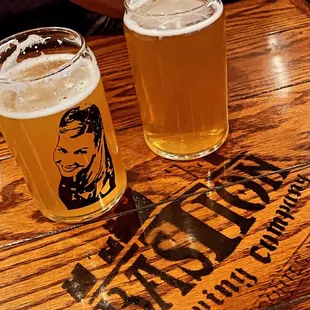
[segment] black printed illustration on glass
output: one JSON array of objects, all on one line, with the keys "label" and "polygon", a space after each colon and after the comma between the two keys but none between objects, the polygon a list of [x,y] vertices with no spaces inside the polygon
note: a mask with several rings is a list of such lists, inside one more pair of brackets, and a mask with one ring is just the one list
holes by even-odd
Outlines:
[{"label": "black printed illustration on glass", "polygon": [[61,176],[59,187],[59,197],[68,210],[74,210],[88,206],[96,202],[110,193],[115,187],[115,173],[111,155],[108,148],[105,136],[101,115],[97,106],[93,104],[82,108],[78,107],[70,110],[65,113],[60,121],[58,137],[58,142],[54,152],[54,161],[58,168]]}]

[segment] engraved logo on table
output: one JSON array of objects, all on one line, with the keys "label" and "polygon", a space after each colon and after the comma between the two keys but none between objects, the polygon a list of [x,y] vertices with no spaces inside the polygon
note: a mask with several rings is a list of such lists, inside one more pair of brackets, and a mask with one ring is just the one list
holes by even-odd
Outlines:
[{"label": "engraved logo on table", "polygon": [[[128,227],[129,221],[124,217],[109,221],[105,226],[116,237],[109,236],[106,247],[100,251],[100,257],[111,265],[116,257],[120,257],[112,270],[100,285],[89,289],[91,296],[88,303],[96,305],[94,309],[115,309],[132,305],[145,309],[153,309],[153,305],[157,304],[161,309],[170,309],[173,305],[173,301],[158,291],[159,282],[167,288],[176,290],[180,296],[187,296],[200,283],[208,283],[207,279],[216,271],[218,267],[232,255],[246,236],[257,219],[253,215],[264,210],[271,201],[270,195],[277,192],[290,173],[252,155],[243,154],[231,160],[221,159],[222,163],[207,179],[207,183],[213,181],[216,188],[213,195],[204,193],[194,194],[208,189],[206,184],[199,183],[188,189],[180,199],[166,205],[147,226],[138,238],[134,234],[143,223],[147,216],[140,220],[142,215],[136,212],[136,227],[128,235],[122,233],[122,227]],[[238,266],[231,270],[212,289],[205,287],[200,292],[202,300],[197,303],[193,300],[192,309],[209,309],[213,306],[223,305],[226,299],[237,295],[242,287],[249,288],[257,284],[259,279],[244,266]],[[137,254],[144,248],[151,247],[156,255],[179,270],[180,277],[174,277],[170,273],[160,269],[143,254]],[[295,199],[309,184],[310,180],[306,177],[296,176],[289,188],[286,196]],[[113,286],[115,277],[123,277],[123,281],[136,280],[142,287],[135,297],[127,294],[125,288]],[[258,240],[258,244],[253,244],[251,248],[252,259],[259,261],[255,255],[268,256],[268,245],[264,247],[265,243]],[[275,218],[279,217],[285,225],[290,217],[290,210],[278,208],[275,214]],[[145,197],[133,192],[136,202],[151,203]],[[187,237],[180,240],[190,240],[190,244],[178,244],[177,232]],[[225,182],[240,182],[235,187],[229,188],[221,186]],[[109,301],[109,297],[114,300],[116,295],[121,301],[115,308]],[[270,226],[279,234],[278,223],[270,219]],[[224,229],[226,227],[234,227],[235,236],[228,235]],[[206,216],[201,213],[199,219],[193,211],[199,206]],[[128,208],[135,208],[134,200],[129,198],[129,203],[123,205]],[[136,240],[125,253],[124,248],[130,240]],[[204,246],[204,250],[193,247],[196,242]],[[215,217],[220,227],[215,227],[211,223]],[[106,297],[100,300],[100,296],[103,291]],[[191,280],[182,280],[186,274]],[[284,233],[281,225],[280,234]],[[210,261],[215,255],[215,262]],[[151,275],[153,281],[148,280]]]},{"label": "engraved logo on table", "polygon": [[86,104],[81,107],[76,107],[66,112],[63,116],[59,125],[58,140],[54,153],[54,161],[58,168],[61,178],[59,186],[59,197],[68,210],[74,210],[88,206],[107,196],[115,187],[115,173],[111,155],[107,146],[102,119],[99,108],[93,104]]}]

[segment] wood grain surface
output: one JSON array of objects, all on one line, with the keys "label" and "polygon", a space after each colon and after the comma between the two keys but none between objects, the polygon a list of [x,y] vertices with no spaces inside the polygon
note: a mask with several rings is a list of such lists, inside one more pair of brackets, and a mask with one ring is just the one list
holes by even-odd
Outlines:
[{"label": "wood grain surface", "polygon": [[310,16],[310,1],[308,0],[291,0],[292,3],[296,5],[299,9]]},{"label": "wood grain surface", "polygon": [[122,156],[128,172],[128,190],[118,206],[106,217],[84,225],[66,225],[49,221],[41,215],[31,197],[18,168],[2,136],[0,138],[0,309],[146,309],[275,309],[310,309],[310,229],[310,155],[309,139],[310,127],[310,20],[306,10],[295,1],[246,0],[226,4],[226,20],[228,57],[230,134],[224,146],[213,155],[192,162],[174,162],[157,157],[145,145],[126,44],[123,36],[91,38],[88,43],[96,55],[105,87]]}]

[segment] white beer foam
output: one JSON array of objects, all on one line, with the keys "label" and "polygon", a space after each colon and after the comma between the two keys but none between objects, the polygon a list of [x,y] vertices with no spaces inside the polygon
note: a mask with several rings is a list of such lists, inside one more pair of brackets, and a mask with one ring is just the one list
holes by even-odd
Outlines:
[{"label": "white beer foam", "polygon": [[1,75],[6,71],[13,67],[13,66],[17,65],[17,60],[20,54],[24,52],[26,48],[31,47],[34,45],[39,44],[45,44],[48,39],[49,41],[50,37],[42,38],[42,37],[38,35],[33,34],[28,36],[28,38],[24,41],[20,43],[15,39],[13,39],[9,41],[2,45],[0,49],[0,53],[4,52],[2,51],[7,51],[12,45],[16,45],[16,49],[8,58],[3,64],[1,68],[0,73]]},{"label": "white beer foam", "polygon": [[85,99],[94,91],[98,84],[100,79],[100,73],[94,56],[89,49],[92,59],[87,59],[81,57],[68,66],[58,71],[56,68],[50,72],[45,77],[34,80],[16,81],[14,77],[18,77],[18,73],[23,72],[31,67],[53,61],[61,61],[65,60],[69,61],[76,55],[70,54],[61,54],[47,55],[43,54],[39,57],[28,59],[14,66],[2,71],[0,77],[8,80],[13,79],[11,82],[6,83],[0,82],[0,115],[10,118],[19,119],[29,119],[42,117],[55,114],[74,106]]},{"label": "white beer foam", "polygon": [[148,0],[133,0],[131,4],[131,11],[127,11],[124,16],[124,23],[127,28],[141,35],[157,37],[166,37],[182,35],[200,31],[200,30],[209,26],[217,20],[223,14],[223,3],[215,1],[209,3],[199,0],[181,0],[175,1],[171,0],[159,1],[155,2]]}]

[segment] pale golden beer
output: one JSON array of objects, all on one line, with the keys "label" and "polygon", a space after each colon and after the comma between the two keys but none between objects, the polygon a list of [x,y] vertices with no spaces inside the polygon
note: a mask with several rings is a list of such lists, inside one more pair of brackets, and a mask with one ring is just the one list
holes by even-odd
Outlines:
[{"label": "pale golden beer", "polygon": [[223,4],[219,1],[201,0],[127,0],[125,4],[127,8],[124,19],[126,39],[135,81],[137,95],[140,107],[143,124],[145,139],[149,147],[156,153],[167,158],[179,160],[193,159],[207,155],[222,145],[228,134],[226,58]]},{"label": "pale golden beer", "polygon": [[[109,110],[95,57],[80,35],[68,29],[58,28],[43,28],[14,36],[1,42],[0,51],[4,59],[0,73],[0,125],[6,139],[25,178],[31,192],[43,214],[52,220],[68,222],[78,222],[91,219],[104,213],[116,204],[126,189],[126,173],[119,152]],[[14,45],[19,54],[7,56],[6,44]],[[40,54],[34,51],[24,54],[25,48],[40,50]]]}]

